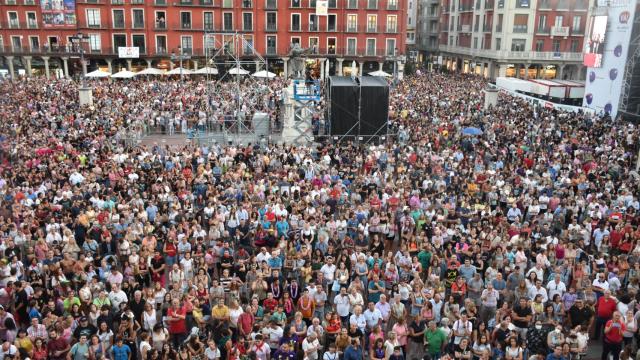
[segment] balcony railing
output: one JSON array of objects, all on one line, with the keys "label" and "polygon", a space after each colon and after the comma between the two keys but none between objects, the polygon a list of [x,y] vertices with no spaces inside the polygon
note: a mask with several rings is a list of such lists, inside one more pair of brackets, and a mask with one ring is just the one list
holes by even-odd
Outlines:
[{"label": "balcony railing", "polygon": [[397,33],[397,28],[396,26],[392,27],[388,27],[390,26],[387,27],[385,32],[388,33],[393,34]]},{"label": "balcony railing", "polygon": [[38,22],[35,20],[28,20],[27,23],[27,27],[30,29],[37,29],[38,27]]},{"label": "balcony railing", "polygon": [[346,31],[346,32],[350,33],[354,33],[358,32],[358,27],[355,25],[351,25],[347,24]]},{"label": "balcony railing", "polygon": [[513,28],[513,32],[516,33],[527,33],[528,31],[528,26],[526,25],[514,25]]},{"label": "balcony railing", "polygon": [[21,24],[20,24],[19,20],[10,20],[8,23],[8,28],[13,29],[17,29],[21,28]]},{"label": "balcony railing", "polygon": [[36,5],[36,1],[34,0],[24,0],[24,5]]},{"label": "balcony railing", "polygon": [[134,5],[142,5],[144,4],[144,0],[131,0],[131,4]]},{"label": "balcony railing", "polygon": [[478,49],[474,49],[463,47],[444,45],[440,45],[440,51],[470,56],[484,57],[492,59],[508,61],[541,60],[552,60],[561,61],[582,62],[583,58],[583,54],[580,52],[547,52],[525,51],[494,50]]},{"label": "balcony railing", "polygon": [[155,29],[158,30],[166,30],[167,28],[166,22],[162,21],[156,21],[155,24]]},{"label": "balcony railing", "polygon": [[491,10],[494,8],[494,0],[485,0],[485,6],[484,6],[486,10],[492,9]]},{"label": "balcony railing", "polygon": [[546,26],[540,27],[539,25],[536,30],[536,33],[539,34],[547,35],[550,34],[550,27]]},{"label": "balcony railing", "polygon": [[397,0],[394,2],[388,0],[387,3],[387,10],[398,10],[398,5]]},{"label": "balcony railing", "polygon": [[158,6],[166,6],[167,4],[167,0],[154,0],[154,4]]},{"label": "balcony railing", "polygon": [[277,24],[273,23],[271,24],[267,23],[269,24],[266,24],[265,29],[266,32],[277,32]]},{"label": "balcony railing", "polygon": [[490,24],[488,25],[484,25],[483,28],[483,32],[491,32],[492,30],[492,25]]},{"label": "balcony railing", "polygon": [[369,33],[375,33],[379,32],[379,27],[377,26],[367,26],[366,28],[366,32]]},{"label": "balcony railing", "polygon": [[569,35],[569,27],[567,26],[555,26],[551,28],[551,35],[554,36],[562,36],[564,37]]}]

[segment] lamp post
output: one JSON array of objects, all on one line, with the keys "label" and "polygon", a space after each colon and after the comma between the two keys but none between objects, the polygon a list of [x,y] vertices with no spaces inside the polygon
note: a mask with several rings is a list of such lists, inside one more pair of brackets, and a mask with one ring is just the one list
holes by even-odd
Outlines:
[{"label": "lamp post", "polygon": [[179,53],[180,54],[176,55],[172,51],[171,58],[172,61],[179,60],[180,74],[180,79],[183,84],[184,79],[183,74],[183,60],[187,60],[191,58],[189,55],[185,54],[182,47],[178,47]]},{"label": "lamp post", "polygon": [[79,103],[81,106],[88,105],[92,105],[92,89],[87,85],[86,80],[86,70],[87,66],[85,62],[84,53],[84,49],[83,44],[89,42],[89,37],[82,33],[78,33],[77,35],[71,38],[72,44],[77,47],[78,52],[80,53],[80,57],[82,69],[81,86],[79,89]]}]

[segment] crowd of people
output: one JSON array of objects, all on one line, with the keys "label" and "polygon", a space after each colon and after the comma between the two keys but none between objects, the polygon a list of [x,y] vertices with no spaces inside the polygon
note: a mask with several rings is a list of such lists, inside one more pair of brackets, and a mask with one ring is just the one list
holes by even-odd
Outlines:
[{"label": "crowd of people", "polygon": [[[636,125],[585,113],[567,113],[541,107],[502,93],[497,106],[485,109],[482,91],[487,80],[468,75],[429,72],[400,80],[391,91],[390,124],[394,135],[378,145],[345,142],[306,147],[276,144],[236,146],[204,145],[128,147],[113,139],[120,132],[161,117],[177,122],[196,118],[207,100],[201,96],[204,84],[167,82],[96,83],[93,107],[78,107],[77,85],[69,80],[26,79],[0,82],[0,236],[0,359],[112,359],[403,360],[426,359],[497,360],[572,360],[582,358],[596,341],[602,345],[602,360],[632,357],[638,343],[640,268],[640,242],[637,156],[640,131]],[[270,95],[263,95],[263,108],[272,109]]]}]

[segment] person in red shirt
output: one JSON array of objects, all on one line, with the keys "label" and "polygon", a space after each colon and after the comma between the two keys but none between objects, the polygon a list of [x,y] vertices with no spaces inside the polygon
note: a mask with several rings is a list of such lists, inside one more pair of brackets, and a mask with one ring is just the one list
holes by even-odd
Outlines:
[{"label": "person in red shirt", "polygon": [[169,333],[171,336],[174,348],[178,348],[182,343],[185,339],[187,334],[186,323],[186,310],[184,306],[181,307],[178,299],[172,299],[172,306],[168,309],[167,313],[169,328]]},{"label": "person in red shirt", "polygon": [[617,300],[611,296],[611,291],[606,290],[603,296],[599,298],[596,304],[596,319],[595,324],[594,339],[598,340],[602,330],[602,326],[608,322],[613,316],[617,306]]},{"label": "person in red shirt", "polygon": [[607,360],[610,353],[613,357],[613,360],[619,360],[619,355],[622,349],[623,337],[623,333],[626,329],[624,322],[621,319],[621,312],[615,311],[611,320],[607,321],[604,330],[604,337],[601,360]]},{"label": "person in red shirt", "polygon": [[239,316],[237,324],[240,336],[239,339],[241,339],[246,336],[250,335],[252,330],[253,330],[253,326],[255,322],[255,318],[251,311],[250,306],[246,306],[243,313]]}]

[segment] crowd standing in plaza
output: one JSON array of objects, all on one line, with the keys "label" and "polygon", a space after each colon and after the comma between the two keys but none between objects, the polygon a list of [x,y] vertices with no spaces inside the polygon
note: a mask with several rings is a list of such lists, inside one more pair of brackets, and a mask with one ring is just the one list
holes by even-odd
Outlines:
[{"label": "crowd standing in plaza", "polygon": [[[637,343],[640,276],[640,241],[637,160],[639,130],[635,125],[582,113],[566,113],[536,106],[502,93],[497,107],[483,109],[485,79],[457,74],[429,73],[405,78],[391,92],[390,123],[395,136],[380,145],[347,142],[314,146],[126,146],[115,140],[118,133],[159,117],[195,123],[204,108],[201,83],[143,82],[95,84],[93,107],[78,108],[76,84],[66,80],[25,80],[0,82],[0,195],[0,359],[110,359],[405,360],[421,359],[502,360],[571,360],[581,358],[593,342],[602,342],[602,360],[632,357]],[[216,95],[217,108],[234,99]],[[265,91],[263,109],[273,109]]]}]

